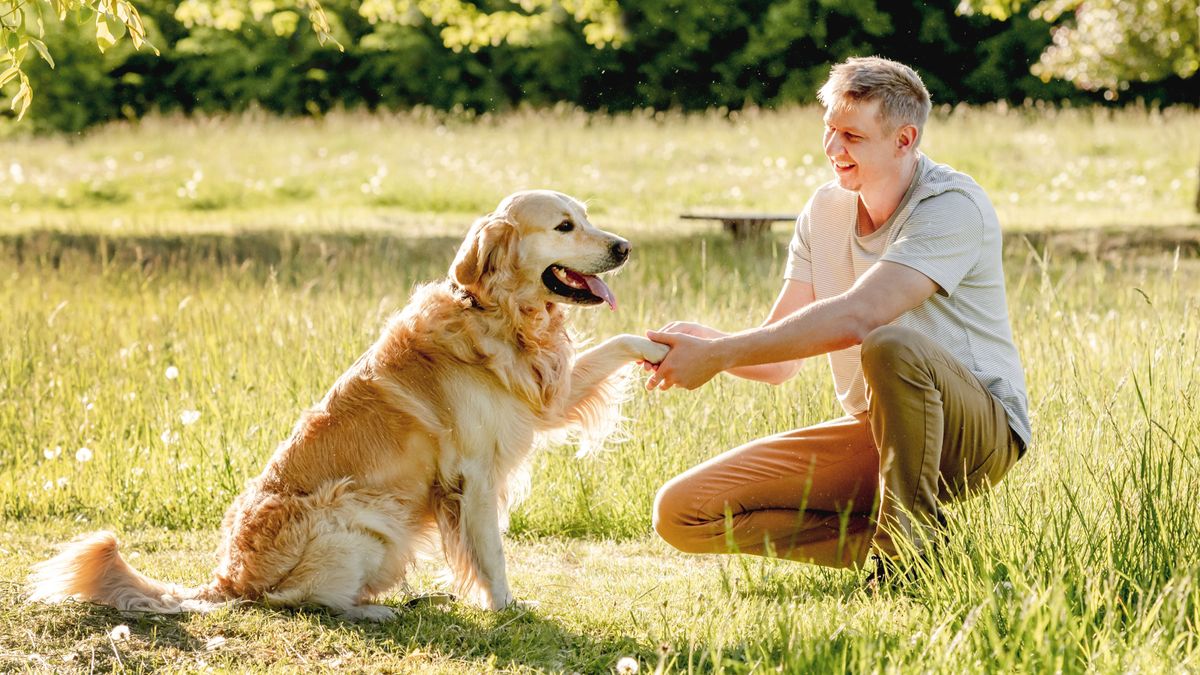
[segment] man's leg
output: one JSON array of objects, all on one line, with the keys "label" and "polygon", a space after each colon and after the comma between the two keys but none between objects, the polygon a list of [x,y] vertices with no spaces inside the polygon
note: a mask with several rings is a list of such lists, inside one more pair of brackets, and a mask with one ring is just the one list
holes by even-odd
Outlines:
[{"label": "man's leg", "polygon": [[874,525],[878,479],[878,456],[865,414],[759,439],[718,456],[674,478],[659,490],[654,507],[654,528],[669,543],[683,551],[702,553],[743,553],[767,555],[837,567],[860,564],[867,554]]},{"label": "man's leg", "polygon": [[893,539],[903,537],[922,550],[938,526],[939,501],[952,500],[999,481],[1018,458],[1018,443],[1008,424],[1007,415],[997,399],[951,353],[912,329],[888,325],[870,333],[861,346],[861,362],[868,390],[868,416],[880,457],[880,480],[883,490],[875,544],[884,555],[896,555]]}]

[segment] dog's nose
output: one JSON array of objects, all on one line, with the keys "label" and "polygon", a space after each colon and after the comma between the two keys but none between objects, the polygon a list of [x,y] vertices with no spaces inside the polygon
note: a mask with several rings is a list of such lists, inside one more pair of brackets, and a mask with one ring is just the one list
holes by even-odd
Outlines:
[{"label": "dog's nose", "polygon": [[627,240],[619,239],[611,245],[611,251],[614,258],[622,262],[627,259],[631,250],[631,245]]}]

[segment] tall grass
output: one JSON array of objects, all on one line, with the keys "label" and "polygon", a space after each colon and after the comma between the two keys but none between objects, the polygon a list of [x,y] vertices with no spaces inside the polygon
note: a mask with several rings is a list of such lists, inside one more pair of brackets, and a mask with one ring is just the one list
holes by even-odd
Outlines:
[{"label": "tall grass", "polygon": [[[635,257],[612,282],[621,310],[577,310],[574,325],[592,339],[690,318],[731,330],[760,322],[779,287],[786,234],[740,245],[706,230],[677,233],[669,218],[687,203],[717,204],[737,186],[754,206],[797,209],[807,195],[802,149],[816,131],[813,111],[747,114],[732,122],[715,116],[591,118],[515,116],[469,125],[415,115],[394,120],[338,115],[321,123],[248,118],[188,122],[151,120],[138,129],[111,127],[73,143],[51,138],[7,143],[25,178],[21,214],[37,213],[0,237],[0,543],[0,599],[14,602],[27,564],[73,532],[111,526],[137,539],[148,571],[177,580],[202,581],[220,513],[295,422],[367,345],[414,285],[443,275],[470,215],[443,212],[428,229],[395,224],[431,221],[408,210],[360,228],[336,215],[295,228],[278,215],[252,227],[240,217],[288,208],[366,208],[347,196],[358,159],[338,168],[336,156],[385,154],[401,207],[479,211],[518,181],[543,183],[592,197],[599,222],[633,234]],[[675,556],[650,533],[650,505],[657,486],[677,472],[748,439],[839,415],[824,360],[814,359],[783,387],[769,387],[720,377],[698,392],[633,393],[624,441],[582,460],[569,448],[548,448],[535,458],[532,495],[514,514],[510,535],[515,585],[548,608],[528,615],[491,617],[464,608],[407,614],[391,626],[354,631],[319,621],[235,609],[170,630],[219,632],[246,645],[222,667],[307,668],[337,650],[357,668],[406,670],[415,662],[433,671],[606,671],[625,653],[652,667],[661,657],[672,671],[1179,672],[1200,669],[1200,345],[1200,261],[1181,254],[1078,256],[1015,236],[1005,242],[1010,312],[1029,383],[1035,442],[998,488],[951,508],[947,541],[910,584],[870,597],[860,590],[860,574],[759,559]],[[1082,193],[1105,195],[1079,213],[1120,219],[1106,205],[1129,193],[1163,213],[1184,208],[1161,171],[1187,173],[1195,154],[1194,115],[1071,111],[1036,120],[1027,112],[963,110],[934,119],[928,150],[1020,194],[1005,218],[1047,224],[1057,218],[1035,176],[1068,171],[1030,154],[1036,146],[1091,159],[1072,179]],[[238,170],[271,177],[312,170],[312,191],[184,214],[157,172],[128,174],[125,227],[96,219],[105,208],[88,196],[83,210],[40,203],[30,184],[69,185],[80,158],[116,156],[118,175],[136,145],[147,157],[186,157],[212,179],[238,182]],[[42,641],[64,651],[89,643],[82,633],[119,618],[83,608],[29,608],[0,606],[0,663]],[[140,661],[102,660],[110,668],[204,668],[185,638],[162,645],[159,624],[139,619],[147,637]],[[1192,144],[1188,158],[1153,156],[1141,144],[1164,128]],[[456,180],[418,178],[422,153],[460,163]],[[994,176],[982,157],[1002,146],[1022,158]],[[600,177],[563,160],[582,150]],[[237,145],[252,135],[263,142],[254,153]],[[1148,187],[1130,177],[1133,166],[1146,171]],[[500,156],[537,159],[512,168]],[[786,161],[759,169],[765,153]]]}]

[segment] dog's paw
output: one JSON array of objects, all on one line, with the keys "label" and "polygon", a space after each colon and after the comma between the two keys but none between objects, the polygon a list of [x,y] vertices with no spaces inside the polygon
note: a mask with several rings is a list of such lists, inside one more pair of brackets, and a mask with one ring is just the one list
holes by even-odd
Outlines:
[{"label": "dog's paw", "polygon": [[512,611],[525,612],[537,609],[540,605],[539,601],[529,600],[518,600],[510,596],[503,605],[492,608],[496,611]]},{"label": "dog's paw", "polygon": [[380,623],[395,619],[398,613],[396,609],[383,605],[357,605],[340,610],[337,614],[338,617],[350,621],[367,621]]},{"label": "dog's paw", "polygon": [[626,342],[633,353],[636,360],[644,361],[655,364],[660,363],[667,355],[669,351],[669,347],[663,344],[654,342],[644,337],[633,335],[629,335]]},{"label": "dog's paw", "polygon": [[405,602],[404,606],[409,609],[415,609],[423,607],[442,607],[454,603],[459,599],[453,593],[439,592],[432,592],[414,596]]}]

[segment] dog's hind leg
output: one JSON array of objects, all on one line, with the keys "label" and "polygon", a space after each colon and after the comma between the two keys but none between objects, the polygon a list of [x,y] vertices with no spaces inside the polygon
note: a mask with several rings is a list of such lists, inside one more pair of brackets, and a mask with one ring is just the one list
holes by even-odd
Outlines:
[{"label": "dog's hind leg", "polygon": [[[459,490],[440,499],[436,513],[444,554],[454,576],[454,590],[461,595],[474,597],[481,605],[494,610],[503,609],[514,602],[507,579],[499,521],[499,494],[488,478],[459,479]],[[475,475],[486,476],[487,471],[480,471]]]},{"label": "dog's hind leg", "polygon": [[395,617],[396,611],[386,605],[361,604],[366,599],[364,591],[373,572],[385,563],[386,547],[376,538],[369,534],[345,530],[318,533],[307,545],[300,561],[277,586],[262,596],[268,604],[289,607],[319,605],[330,609],[335,615],[348,620],[385,621]]}]

